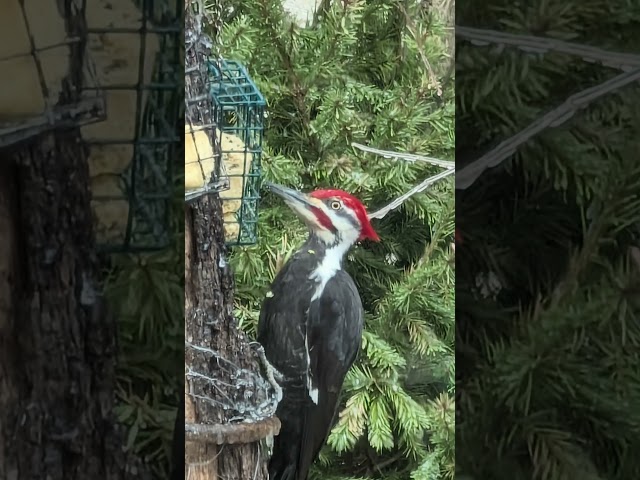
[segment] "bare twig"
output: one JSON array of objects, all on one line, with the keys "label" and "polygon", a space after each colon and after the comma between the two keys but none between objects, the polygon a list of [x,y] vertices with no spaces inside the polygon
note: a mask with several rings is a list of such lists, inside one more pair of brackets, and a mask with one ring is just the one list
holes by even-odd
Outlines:
[{"label": "bare twig", "polygon": [[391,211],[403,204],[406,200],[416,194],[424,191],[431,185],[444,178],[455,173],[455,168],[450,168],[425,180],[421,183],[393,201],[384,207],[369,215],[369,219],[380,219],[387,215]]},{"label": "bare twig", "polygon": [[497,147],[458,171],[456,177],[456,189],[465,189],[472,185],[485,170],[496,166],[515,153],[520,146],[547,128],[555,128],[565,123],[579,110],[584,108],[599,98],[623,87],[640,79],[640,67],[631,71],[623,73],[601,84],[570,96],[563,104],[537,119],[524,129],[501,143]]},{"label": "bare twig", "polygon": [[607,51],[596,47],[549,38],[525,35],[519,35],[483,29],[460,26],[456,25],[455,30],[456,36],[466,39],[477,45],[495,44],[515,47],[530,53],[542,53],[553,52],[576,56],[587,62],[598,62],[605,66],[627,71],[640,67],[640,55]]},{"label": "bare twig", "polygon": [[405,23],[407,31],[409,32],[416,44],[420,57],[428,76],[430,86],[438,89],[438,96],[442,94],[438,80],[436,75],[425,53],[425,48],[424,46],[425,42],[424,38],[419,35],[416,25],[412,18],[403,6],[399,4],[399,8],[405,17]]},{"label": "bare twig", "polygon": [[437,159],[437,158],[414,154],[387,151],[374,148],[357,143],[351,143],[351,146],[364,152],[371,153],[382,156],[386,158],[390,158],[404,160],[408,162],[422,162],[427,163],[445,168],[454,168],[455,162]]}]

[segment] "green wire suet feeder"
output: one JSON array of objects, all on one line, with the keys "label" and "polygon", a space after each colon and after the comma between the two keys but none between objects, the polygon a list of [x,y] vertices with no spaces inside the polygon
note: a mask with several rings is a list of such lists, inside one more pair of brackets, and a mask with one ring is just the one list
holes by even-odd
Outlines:
[{"label": "green wire suet feeder", "polygon": [[89,34],[87,48],[94,53],[99,86],[106,95],[107,119],[83,129],[82,135],[89,148],[89,164],[97,242],[100,250],[110,252],[132,252],[153,251],[167,247],[172,239],[170,222],[172,201],[175,192],[173,164],[180,166],[180,129],[175,126],[182,124],[183,72],[182,46],[183,4],[145,0],[98,0],[86,3],[87,30]]},{"label": "green wire suet feeder", "polygon": [[[0,95],[0,148],[17,143],[49,131],[65,128],[79,128],[81,137],[88,148],[88,164],[97,245],[103,251],[142,251],[163,248],[170,243],[169,209],[173,190],[172,162],[180,162],[177,154],[181,138],[176,125],[182,123],[183,60],[180,54],[183,40],[182,3],[154,2],[150,0],[45,0],[30,3],[17,0],[11,0],[3,11],[0,27],[11,41],[0,46],[0,64],[7,73],[5,95]],[[82,82],[69,73],[78,57],[73,53],[83,46]]]},{"label": "green wire suet feeder", "polygon": [[[209,76],[208,80],[215,126],[208,133],[202,128],[187,125],[185,132],[185,196],[187,201],[212,192],[219,192],[223,205],[225,237],[229,246],[256,244],[257,238],[258,209],[263,135],[266,103],[263,96],[243,66],[235,61],[221,59],[209,62]],[[210,142],[208,136],[215,136],[214,141]]]}]

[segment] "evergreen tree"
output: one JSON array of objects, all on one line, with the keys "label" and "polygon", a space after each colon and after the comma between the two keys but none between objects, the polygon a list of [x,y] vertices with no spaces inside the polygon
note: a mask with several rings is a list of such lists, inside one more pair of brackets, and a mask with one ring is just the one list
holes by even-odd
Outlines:
[{"label": "evergreen tree", "polygon": [[[329,186],[343,189],[359,196],[372,212],[440,170],[436,167],[378,157],[357,151],[349,145],[356,142],[394,151],[422,153],[451,160],[454,146],[454,108],[452,84],[441,85],[451,59],[447,57],[446,33],[441,15],[418,2],[381,0],[336,2],[323,6],[310,28],[298,28],[285,14],[279,0],[230,1],[222,37],[222,55],[245,64],[268,102],[264,165],[265,179],[308,191]],[[374,224],[383,242],[357,246],[348,257],[346,267],[358,285],[366,311],[366,328],[361,356],[346,380],[343,408],[313,478],[373,478],[427,480],[453,477],[454,469],[454,402],[453,398],[454,282],[451,245],[454,227],[453,181],[447,180],[414,197]],[[254,334],[261,303],[278,268],[301,243],[307,232],[280,201],[267,194],[262,201],[258,246],[233,250],[232,263],[237,279],[236,316],[247,331]]]},{"label": "evergreen tree", "polygon": [[[596,86],[589,97],[575,97],[572,109],[583,108],[546,125],[495,168],[486,172],[457,198],[457,224],[464,242],[458,250],[456,322],[458,437],[458,474],[477,479],[627,479],[640,477],[640,463],[636,452],[640,438],[639,290],[640,270],[628,255],[640,242],[640,163],[637,159],[639,122],[638,58],[625,78],[636,75],[636,83],[616,87],[603,96],[607,82],[623,73],[624,60],[615,65],[615,54],[601,54],[590,48],[573,49],[573,56],[562,45],[524,51],[511,43],[474,45],[463,39],[457,46],[457,114],[459,147],[471,161],[519,132],[575,94]],[[530,2],[470,2],[459,6],[457,22],[461,25],[572,42],[619,52],[631,52],[640,35],[640,12],[625,2],[594,0],[559,2],[534,1]]]}]

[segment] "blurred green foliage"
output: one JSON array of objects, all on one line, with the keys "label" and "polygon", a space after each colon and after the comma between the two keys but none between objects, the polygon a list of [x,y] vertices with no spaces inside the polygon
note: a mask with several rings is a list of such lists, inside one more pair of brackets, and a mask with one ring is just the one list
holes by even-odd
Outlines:
[{"label": "blurred green foliage", "polygon": [[[483,174],[472,187],[458,194],[456,224],[465,240],[457,253],[456,346],[458,428],[457,447],[458,475],[465,478],[506,480],[615,479],[640,478],[640,458],[635,453],[640,443],[640,309],[640,269],[629,260],[629,247],[640,244],[639,88],[637,82],[603,97],[531,139],[500,166]],[[472,160],[521,130],[574,94],[620,75],[622,71],[552,51],[531,53],[510,47],[478,46],[462,40],[457,46],[457,120],[461,133],[457,150]],[[457,22],[461,25],[564,40],[630,54],[640,38],[640,11],[636,3],[595,0],[561,2],[468,2],[458,5]]]},{"label": "blurred green foliage", "polygon": [[118,358],[116,400],[116,414],[119,422],[127,428],[126,448],[141,458],[149,467],[154,478],[169,478],[171,444],[178,401],[183,394],[184,356],[184,222],[183,176],[179,176],[175,182],[172,221],[172,232],[178,232],[171,247],[158,253],[139,255],[118,254],[112,257],[111,266],[106,276],[105,294],[118,325]]}]

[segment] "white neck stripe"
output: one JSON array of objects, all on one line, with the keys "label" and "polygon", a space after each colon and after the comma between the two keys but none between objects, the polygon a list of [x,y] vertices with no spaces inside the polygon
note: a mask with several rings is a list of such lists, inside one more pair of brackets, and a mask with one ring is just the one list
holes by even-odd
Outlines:
[{"label": "white neck stripe", "polygon": [[316,281],[318,284],[315,292],[311,299],[313,301],[319,299],[323,292],[327,284],[341,268],[343,257],[352,245],[352,239],[343,239],[342,242],[326,250],[321,262],[311,274],[309,278]]}]

